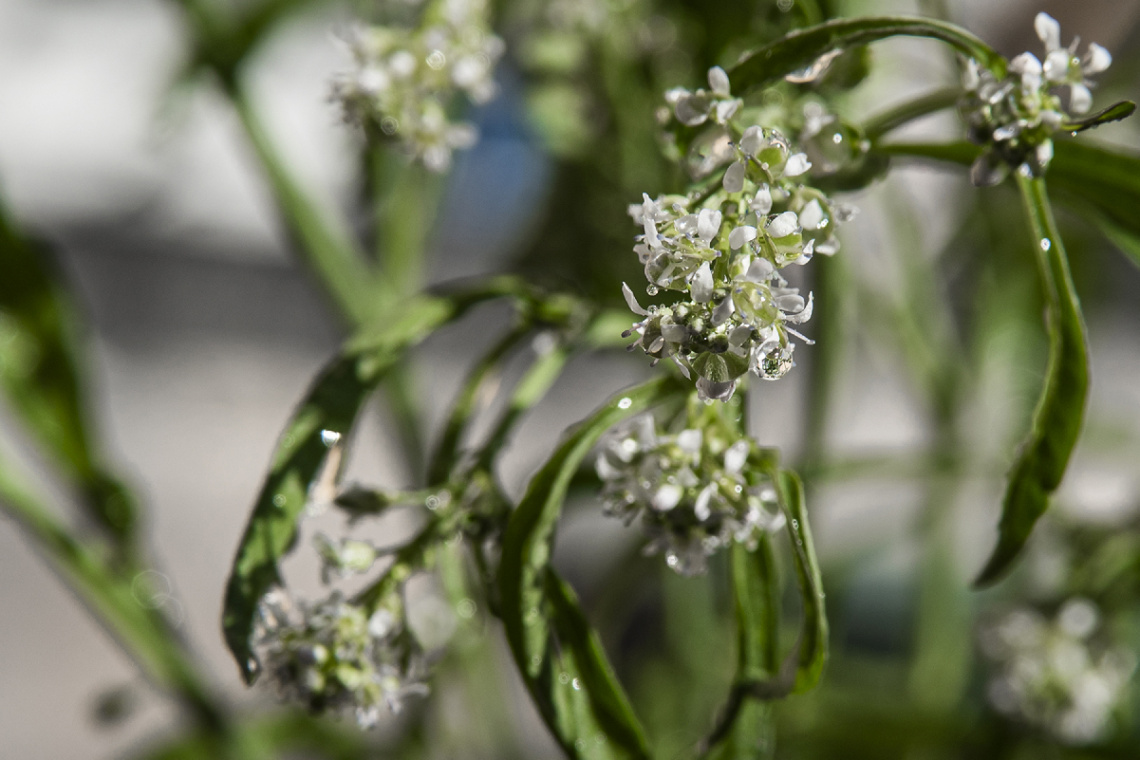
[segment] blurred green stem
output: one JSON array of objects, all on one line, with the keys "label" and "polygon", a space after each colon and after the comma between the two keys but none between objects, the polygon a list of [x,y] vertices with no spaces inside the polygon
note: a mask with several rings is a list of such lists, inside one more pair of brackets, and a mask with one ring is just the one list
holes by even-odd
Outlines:
[{"label": "blurred green stem", "polygon": [[297,251],[308,268],[315,273],[342,317],[354,327],[367,323],[376,312],[383,296],[389,295],[392,289],[377,280],[351,237],[331,223],[290,173],[259,117],[246,89],[239,84],[231,87],[228,92],[241,121],[261,163],[283,219],[296,244]]}]

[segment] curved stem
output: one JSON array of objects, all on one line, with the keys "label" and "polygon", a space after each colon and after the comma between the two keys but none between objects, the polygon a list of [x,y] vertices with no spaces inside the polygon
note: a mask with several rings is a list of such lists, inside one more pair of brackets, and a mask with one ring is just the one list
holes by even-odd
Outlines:
[{"label": "curved stem", "polygon": [[865,122],[863,129],[867,139],[876,142],[887,133],[917,119],[955,106],[961,96],[961,90],[957,88],[945,88],[927,93],[912,100],[900,104],[872,117]]}]

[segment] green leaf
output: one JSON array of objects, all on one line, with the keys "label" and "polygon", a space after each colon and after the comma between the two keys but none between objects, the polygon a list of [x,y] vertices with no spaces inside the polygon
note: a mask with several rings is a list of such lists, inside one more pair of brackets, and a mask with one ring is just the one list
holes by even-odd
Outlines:
[{"label": "green leaf", "polygon": [[1065,251],[1049,205],[1044,179],[1023,177],[1018,173],[1017,178],[1030,224],[1034,251],[1045,292],[1049,353],[1045,382],[1032,418],[1031,429],[1023,442],[1011,471],[1003,504],[997,545],[975,582],[977,586],[991,585],[1003,576],[1026,543],[1035,523],[1048,507],[1050,495],[1060,484],[1083,423],[1088,389],[1088,360],[1085,326],[1069,271]]},{"label": "green leaf", "polygon": [[800,693],[811,689],[817,684],[822,674],[828,655],[828,627],[820,569],[813,543],[804,502],[803,487],[799,477],[791,470],[780,470],[777,476],[777,489],[781,506],[787,518],[787,529],[792,548],[792,554],[799,586],[804,618],[798,648],[798,661],[793,692]]},{"label": "green leaf", "polygon": [[[248,683],[255,679],[257,664],[249,640],[260,598],[280,581],[278,561],[292,546],[296,537],[297,521],[330,453],[327,430],[344,441],[350,434],[362,404],[407,348],[418,342],[445,323],[458,317],[473,299],[421,296],[394,307],[388,319],[377,320],[379,325],[349,341],[344,350],[322,371],[283,433],[273,457],[272,463],[235,557],[225,596],[223,625],[226,641]],[[495,294],[493,288],[483,294]]]},{"label": "green leaf", "polygon": [[0,508],[11,516],[34,544],[44,553],[57,572],[97,620],[140,668],[151,682],[182,700],[204,724],[218,727],[223,720],[180,645],[178,636],[163,617],[161,611],[142,605],[135,592],[134,580],[141,568],[129,565],[111,564],[107,561],[107,547],[100,542],[78,540],[37,499],[0,459]]},{"label": "green leaf", "polygon": [[771,758],[775,749],[775,731],[773,710],[770,701],[760,699],[743,685],[770,681],[777,677],[779,668],[779,610],[780,600],[777,570],[769,537],[765,536],[760,541],[756,549],[751,551],[740,545],[733,545],[731,552],[732,585],[737,628],[737,653],[738,661],[734,685],[717,726],[704,743],[708,757],[718,760],[738,760]]},{"label": "green leaf", "polygon": [[1065,131],[1079,132],[1124,119],[1132,115],[1136,109],[1136,104],[1130,101],[1121,101],[1084,118],[1070,122],[1062,122],[1061,129]]},{"label": "green leaf", "polygon": [[801,30],[797,30],[774,42],[748,54],[728,72],[734,92],[741,93],[771,84],[795,72],[809,68],[831,53],[897,36],[911,36],[941,40],[999,75],[1005,76],[1005,60],[981,40],[960,27],[930,19],[899,17],[867,17],[851,19],[839,19]]},{"label": "green leaf", "polygon": [[[1140,216],[1135,212],[1140,206],[1140,155],[1120,149],[1067,139],[1056,141],[1054,156],[1047,173],[1051,189],[1058,201],[1085,216],[1136,263],[1140,266]],[[893,155],[925,158],[968,166],[980,155],[980,148],[965,142],[941,144],[897,143],[877,146],[876,150]]]},{"label": "green leaf", "polygon": [[532,478],[523,499],[511,517],[504,535],[499,574],[502,599],[502,616],[511,650],[524,680],[547,725],[568,755],[575,758],[647,758],[649,754],[643,732],[605,657],[569,588],[556,576],[550,565],[555,529],[569,485],[580,464],[602,434],[618,422],[653,406],[678,397],[682,390],[674,377],[664,376],[617,395],[576,429]]},{"label": "green leaf", "polygon": [[14,412],[71,482],[80,490],[85,506],[95,520],[124,547],[132,541],[137,519],[134,501],[127,489],[99,462],[88,430],[83,387],[83,360],[79,346],[79,328],[63,278],[47,245],[20,235],[0,205],[0,387],[5,392]]}]

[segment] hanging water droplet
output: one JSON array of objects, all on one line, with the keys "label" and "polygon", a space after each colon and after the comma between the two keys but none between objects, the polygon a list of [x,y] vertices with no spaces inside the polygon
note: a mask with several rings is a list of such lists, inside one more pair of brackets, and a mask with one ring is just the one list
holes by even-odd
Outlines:
[{"label": "hanging water droplet", "polygon": [[1051,243],[1050,239],[1046,238],[1042,238],[1040,241],[1041,250],[1045,251],[1049,251],[1051,248]]},{"label": "hanging water droplet", "polygon": [[341,439],[341,433],[331,430],[325,429],[321,431],[320,435],[322,443],[327,447],[331,447],[337,444]]},{"label": "hanging water droplet", "polygon": [[284,494],[277,493],[273,498],[272,502],[276,507],[281,508],[285,507],[287,500]]},{"label": "hanging water droplet", "polygon": [[571,685],[574,690],[581,690],[581,683],[578,678],[575,678],[571,681]]},{"label": "hanging water droplet", "polygon": [[617,405],[619,409],[629,409],[632,405],[632,399],[628,397],[624,397],[620,399]]},{"label": "hanging water droplet", "polygon": [[648,295],[652,296],[656,296],[659,292],[658,286],[652,285],[647,286],[646,291]]},{"label": "hanging water droplet", "polygon": [[440,506],[440,501],[438,497],[434,494],[429,496],[425,499],[425,506],[430,510],[435,510]]}]

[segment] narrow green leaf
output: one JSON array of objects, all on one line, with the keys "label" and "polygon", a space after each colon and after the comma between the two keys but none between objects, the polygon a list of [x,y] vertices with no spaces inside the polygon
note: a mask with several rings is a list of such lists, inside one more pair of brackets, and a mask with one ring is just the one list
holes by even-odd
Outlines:
[{"label": "narrow green leaf", "polygon": [[37,547],[45,554],[60,576],[129,657],[135,660],[147,678],[160,688],[179,698],[191,708],[205,725],[217,727],[222,719],[179,643],[179,638],[163,617],[160,610],[148,608],[139,602],[133,586],[134,575],[141,569],[107,564],[107,546],[78,540],[50,513],[15,475],[0,460],[0,509],[9,514]]},{"label": "narrow green leaf", "polygon": [[790,470],[781,470],[777,477],[777,488],[781,506],[787,518],[787,528],[800,591],[804,620],[799,642],[798,661],[793,692],[800,693],[811,689],[817,684],[822,674],[828,655],[828,627],[820,569],[813,543],[804,502],[803,486],[798,476]]},{"label": "narrow green leaf", "polygon": [[[1083,141],[1065,139],[1055,142],[1055,152],[1047,174],[1051,188],[1058,201],[1086,217],[1135,262],[1140,266],[1140,216],[1135,212],[1140,206],[1140,155],[1120,148],[1103,146]],[[877,146],[876,150],[892,155],[918,157],[968,166],[980,155],[980,148],[965,142],[941,144],[897,143]]]},{"label": "narrow green leaf", "polygon": [[304,264],[314,273],[342,316],[353,328],[369,323],[376,314],[382,297],[390,294],[380,283],[367,263],[363,253],[347,231],[345,223],[335,224],[308,194],[290,172],[284,159],[280,156],[247,93],[236,85],[230,92],[232,101],[265,172],[269,185],[286,228],[293,240]]},{"label": "narrow green leaf", "polygon": [[1060,484],[1083,422],[1088,389],[1088,359],[1085,328],[1077,296],[1072,282],[1062,241],[1056,227],[1043,179],[1023,177],[1018,173],[1017,178],[1032,232],[1032,244],[1045,293],[1049,356],[1044,385],[1032,418],[1031,429],[1023,442],[1011,471],[1003,504],[997,545],[975,582],[977,586],[991,585],[1003,576],[1026,543],[1035,523],[1048,507],[1050,495]]},{"label": "narrow green leaf", "polygon": [[459,317],[467,300],[421,296],[394,307],[389,319],[378,320],[380,325],[349,341],[344,351],[323,370],[293,416],[277,445],[271,466],[238,549],[226,591],[223,620],[226,641],[248,683],[255,679],[257,665],[249,640],[260,598],[279,581],[278,559],[290,549],[295,539],[298,519],[330,453],[329,443],[349,437],[362,404],[405,350],[448,321]]},{"label": "narrow green leaf", "polygon": [[563,749],[573,758],[647,758],[649,753],[642,730],[602,651],[570,592],[550,567],[555,529],[569,485],[584,457],[604,432],[622,420],[679,395],[680,385],[670,376],[664,376],[617,395],[572,432],[531,480],[523,499],[510,518],[504,535],[499,574],[502,599],[502,617],[511,649],[522,677],[548,726]]},{"label": "narrow green leaf", "polygon": [[997,74],[1004,75],[1005,61],[1000,55],[981,40],[960,27],[936,20],[904,17],[867,17],[851,19],[839,19],[790,33],[783,38],[749,53],[728,72],[734,91],[743,92],[768,85],[800,70],[808,69],[831,53],[897,36],[909,36],[935,39],[948,44],[964,55],[974,59]]},{"label": "narrow green leaf", "polygon": [[0,385],[16,414],[65,475],[79,489],[90,515],[123,546],[131,543],[137,519],[134,500],[124,486],[99,463],[87,425],[87,416],[83,394],[83,361],[79,347],[79,327],[70,304],[68,292],[50,249],[44,244],[21,235],[0,204]]},{"label": "narrow green leaf", "polygon": [[1066,131],[1077,132],[1083,131],[1121,120],[1132,115],[1136,109],[1136,104],[1130,101],[1121,101],[1084,118],[1070,122],[1063,122],[1060,128]]},{"label": "narrow green leaf", "polygon": [[715,760],[761,760],[772,757],[775,750],[775,729],[771,701],[759,699],[742,685],[770,681],[777,677],[779,668],[779,595],[778,574],[770,540],[766,535],[760,541],[756,549],[751,551],[740,545],[733,546],[731,553],[732,586],[737,628],[737,651],[738,661],[734,685],[719,722],[705,742],[707,756]]}]

